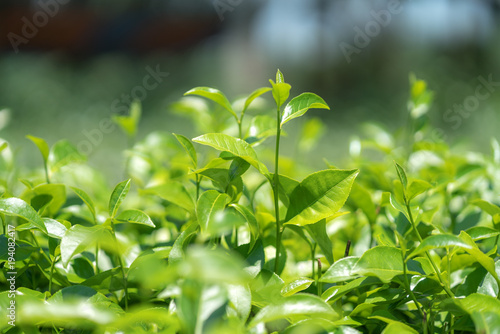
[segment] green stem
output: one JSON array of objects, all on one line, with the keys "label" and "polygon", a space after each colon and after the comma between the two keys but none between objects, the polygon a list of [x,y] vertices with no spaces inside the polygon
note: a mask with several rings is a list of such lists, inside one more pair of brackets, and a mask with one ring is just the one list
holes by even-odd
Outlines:
[{"label": "green stem", "polygon": [[201,182],[200,178],[198,174],[196,174],[196,201],[197,201],[199,197],[200,187],[200,182]]},{"label": "green stem", "polygon": [[[119,265],[122,275],[124,287],[125,299],[125,310],[128,310],[128,301],[129,297],[128,294],[127,279],[121,257],[119,254],[116,255]],[[111,220],[111,225],[113,237],[115,241],[115,243],[118,243],[116,236],[116,234],[115,227],[113,221],[113,217]]]},{"label": "green stem", "polygon": [[[454,294],[453,293],[444,282],[438,267],[437,266],[434,261],[431,257],[429,252],[427,250],[425,253],[438,278],[441,284],[442,288],[443,288],[450,298],[454,298]],[[409,203],[405,197],[406,207],[411,225],[421,244],[423,240],[419,233],[417,229],[413,218],[412,215]]]},{"label": "green stem", "polygon": [[95,256],[95,271],[97,275],[99,273],[98,256],[99,249],[99,245],[100,244],[96,243]]},{"label": "green stem", "polygon": [[48,167],[46,162],[44,162],[44,169],[46,178],[47,184],[50,184],[49,174],[48,171]]},{"label": "green stem", "polygon": [[416,297],[411,289],[411,287],[408,280],[407,273],[407,263],[405,260],[405,255],[402,251],[403,269],[404,273],[403,274],[405,287],[414,303],[418,311],[421,315],[424,320],[424,331],[426,331],[425,316],[425,314],[418,302]]},{"label": "green stem", "polygon": [[315,243],[312,247],[311,245],[311,254],[312,272],[312,279],[316,280],[316,284],[317,286],[318,282],[315,271],[315,257],[316,245]]},{"label": "green stem", "polygon": [[275,170],[273,184],[272,183],[273,189],[274,200],[276,223],[276,248],[275,263],[274,272],[277,273],[279,264],[279,256],[281,244],[281,233],[282,235],[279,213],[279,150],[281,130],[280,123],[281,125],[281,115],[279,107],[277,109],[277,128],[276,137],[275,160]]},{"label": "green stem", "polygon": [[59,256],[55,257],[54,257],[53,261],[52,261],[50,270],[49,287],[49,292],[52,296],[52,286],[53,276],[55,265],[55,264],[57,261]]},{"label": "green stem", "polygon": [[[238,125],[239,137],[237,138],[243,139],[242,136],[242,119],[238,120],[237,121]],[[243,114],[242,117],[243,119]]]}]

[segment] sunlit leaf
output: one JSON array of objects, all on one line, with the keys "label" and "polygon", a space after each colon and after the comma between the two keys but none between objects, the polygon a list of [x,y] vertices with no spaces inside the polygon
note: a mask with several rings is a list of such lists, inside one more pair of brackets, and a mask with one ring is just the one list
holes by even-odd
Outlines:
[{"label": "sunlit leaf", "polygon": [[152,227],[154,228],[155,226],[150,217],[145,213],[139,210],[133,209],[129,210],[126,210],[121,213],[117,216],[115,217],[116,223],[129,223],[140,224]]},{"label": "sunlit leaf", "polygon": [[307,112],[311,108],[329,109],[329,107],[323,99],[315,94],[311,93],[302,93],[302,94],[292,99],[286,106],[283,112],[283,115],[280,126],[282,127],[285,123],[294,118],[300,117]]},{"label": "sunlit leaf", "polygon": [[0,213],[11,216],[17,216],[22,218],[26,220],[34,226],[39,229],[45,233],[48,233],[45,225],[42,219],[38,214],[31,206],[21,199],[13,197],[9,198],[0,198]]},{"label": "sunlit leaf", "polygon": [[131,183],[131,179],[128,179],[117,184],[112,193],[109,202],[109,213],[110,217],[114,218],[121,204],[127,195],[130,189]]},{"label": "sunlit leaf", "polygon": [[224,94],[219,90],[214,88],[206,87],[196,87],[183,94],[186,95],[196,95],[204,97],[209,99],[215,102],[221,106],[228,111],[237,119],[237,115],[233,110],[230,103]]}]

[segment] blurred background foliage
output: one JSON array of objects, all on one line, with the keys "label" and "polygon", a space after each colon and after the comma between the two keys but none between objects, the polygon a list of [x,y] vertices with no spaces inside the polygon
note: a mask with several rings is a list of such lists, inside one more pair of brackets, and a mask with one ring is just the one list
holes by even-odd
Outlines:
[{"label": "blurred background foliage", "polygon": [[[186,118],[174,112],[173,104],[189,89],[196,86],[215,87],[225,92],[231,100],[251,92],[255,87],[266,86],[278,67],[292,86],[292,96],[305,90],[317,92],[331,107],[331,111],[315,112],[311,117],[317,117],[328,125],[317,148],[308,153],[312,165],[323,166],[322,157],[340,167],[348,152],[350,140],[359,134],[361,124],[367,122],[378,123],[392,131],[408,121],[408,75],[412,71],[434,91],[434,102],[429,114],[433,124],[445,133],[447,141],[472,149],[487,151],[490,138],[498,135],[500,96],[500,87],[495,87],[488,98],[483,100],[465,116],[460,116],[460,124],[446,120],[446,112],[475,94],[480,77],[500,83],[500,1],[496,0],[331,0],[192,0],[131,0],[123,1],[65,0],[41,1],[2,0],[0,7],[0,137],[10,142],[22,163],[28,168],[41,165],[35,148],[24,136],[28,134],[44,138],[51,144],[64,137],[76,144],[89,139],[86,135],[99,128],[100,122],[128,109],[129,101],[126,95],[143,86],[144,78],[153,68],[169,74],[142,98],[142,117],[137,140],[154,131],[174,132],[192,136],[201,135]],[[121,173],[116,173],[124,158],[120,152],[128,145],[125,136],[116,126],[113,132],[103,133],[89,154],[90,164],[100,168],[109,176],[111,185],[121,178]],[[346,43],[355,47],[359,32],[376,22],[374,14],[388,9],[396,1],[401,10],[391,16],[359,51],[346,58],[342,50]],[[22,37],[27,20],[31,25],[38,12],[54,11],[26,42],[12,47],[13,34]],[[299,152],[297,140],[301,124],[289,128],[283,154]],[[267,107],[272,108],[269,98]]]}]

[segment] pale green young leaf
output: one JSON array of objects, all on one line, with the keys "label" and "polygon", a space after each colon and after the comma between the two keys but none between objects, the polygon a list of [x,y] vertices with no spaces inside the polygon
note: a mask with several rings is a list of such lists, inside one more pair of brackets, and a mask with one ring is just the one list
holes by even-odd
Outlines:
[{"label": "pale green young leaf", "polygon": [[457,236],[449,234],[441,234],[437,235],[432,235],[424,239],[422,243],[407,257],[410,258],[425,252],[429,250],[438,248],[455,247],[459,247],[463,249],[472,249],[472,247]]},{"label": "pale green young leaf", "polygon": [[241,214],[248,224],[251,236],[249,248],[252,249],[259,237],[260,231],[258,222],[254,214],[247,207],[240,204],[233,203],[229,205],[232,207]]},{"label": "pale green young leaf", "polygon": [[251,328],[260,323],[266,323],[271,321],[285,318],[293,321],[299,317],[307,316],[317,318],[325,318],[327,319],[338,318],[338,316],[330,306],[320,298],[316,296],[307,294],[296,294],[282,299],[276,303],[266,306],[260,310],[250,322],[248,326]]},{"label": "pale green young leaf", "polygon": [[262,142],[269,137],[276,135],[276,130],[277,122],[276,117],[272,117],[268,115],[258,115],[253,117],[245,139],[245,141],[254,146],[256,146]]},{"label": "pale green young leaf", "polygon": [[206,87],[196,87],[183,94],[186,95],[195,95],[204,97],[209,99],[218,104],[228,111],[237,119],[238,118],[226,96],[219,90],[214,88]]},{"label": "pale green young leaf", "polygon": [[78,151],[76,147],[67,140],[63,139],[55,143],[50,150],[48,159],[48,163],[53,173],[62,167],[67,165],[71,163],[80,163],[86,161],[86,157]]},{"label": "pale green young leaf", "polygon": [[65,234],[62,238],[60,247],[61,251],[61,257],[64,268],[65,266],[66,268],[69,262],[75,255],[80,253],[92,246],[97,242],[102,241],[107,241],[106,235],[111,236],[108,226],[102,225],[95,225],[90,227],[79,225],[73,225]]},{"label": "pale green young leaf", "polygon": [[471,247],[464,250],[476,259],[477,263],[478,262],[492,275],[496,282],[500,282],[500,280],[495,270],[495,264],[494,260],[482,252],[477,245],[473,240],[470,235],[468,235],[465,231],[461,231],[459,237],[463,241]]},{"label": "pale green young leaf", "polygon": [[471,238],[475,241],[493,237],[500,235],[500,232],[497,230],[489,227],[483,226],[475,226],[466,230],[466,233],[471,236]]},{"label": "pale green young leaf", "polygon": [[155,228],[155,226],[150,217],[145,213],[139,210],[133,209],[129,210],[126,210],[122,212],[117,216],[115,218],[115,223],[129,223],[140,224]]},{"label": "pale green young leaf", "polygon": [[395,165],[399,180],[400,180],[403,186],[403,192],[405,195],[407,187],[408,183],[406,174],[403,168],[396,162],[395,161]]},{"label": "pale green young leaf", "polygon": [[294,280],[284,286],[281,290],[281,294],[285,297],[287,297],[295,294],[308,288],[314,281],[313,279],[307,278],[301,278]]},{"label": "pale green young leaf", "polygon": [[304,179],[293,191],[290,196],[290,204],[288,208],[285,220],[285,224],[306,225],[315,223],[322,219],[332,216],[343,206],[349,195],[350,190],[355,178],[359,172],[358,170],[333,170],[329,169],[311,174]]},{"label": "pale green young leaf", "polygon": [[254,149],[246,142],[240,139],[221,133],[210,133],[194,138],[193,141],[201,144],[210,146],[221,151],[226,151],[241,158],[257,169],[262,174],[267,177],[269,177],[269,172],[266,166],[260,162]]},{"label": "pale green young leaf", "polygon": [[350,256],[338,260],[332,265],[328,269],[321,277],[319,281],[327,283],[334,283],[341,282],[355,278],[360,276],[353,272],[354,265],[359,261],[359,257]]},{"label": "pale green young leaf", "polygon": [[141,106],[140,101],[134,100],[130,106],[130,115],[113,115],[112,118],[115,123],[119,125],[119,126],[124,132],[128,137],[134,138],[137,132],[140,119],[141,115]]},{"label": "pale green young leaf", "polygon": [[184,209],[189,212],[194,212],[194,203],[192,198],[182,183],[175,181],[170,181],[163,184],[144,189],[140,191],[140,193],[147,194],[152,194],[160,197]]},{"label": "pale green young leaf", "polygon": [[272,94],[278,108],[280,108],[283,104],[288,98],[290,93],[291,85],[288,84],[283,82],[284,83],[275,83],[271,80],[269,80],[272,86]]},{"label": "pale green young leaf", "polygon": [[283,115],[280,126],[281,127],[287,122],[292,119],[299,117],[306,113],[309,109],[314,108],[325,109],[329,110],[330,108],[322,98],[313,93],[302,93],[302,94],[292,99],[286,106],[283,112]]},{"label": "pale green young leaf", "polygon": [[173,133],[173,134],[186,151],[188,154],[192,162],[193,166],[193,168],[197,168],[197,156],[196,151],[193,145],[190,140],[186,137],[185,136]]},{"label": "pale green young leaf", "polygon": [[215,190],[208,190],[201,195],[198,200],[196,208],[197,219],[200,226],[202,232],[206,232],[209,228],[210,223],[214,221],[216,215],[221,213],[229,202],[230,198],[227,194],[219,192]]},{"label": "pale green young leaf", "polygon": [[471,201],[471,205],[472,204],[478,207],[485,212],[491,216],[496,216],[494,215],[500,214],[500,207],[485,200],[479,199],[478,199]]},{"label": "pale green young leaf", "polygon": [[471,313],[471,317],[474,323],[476,333],[500,334],[500,314],[493,312],[487,312],[489,311],[481,312],[476,311]]},{"label": "pale green young leaf", "polygon": [[[49,155],[49,147],[47,143],[44,139],[37,137],[29,135],[25,136],[36,145],[41,153],[45,164],[46,163],[47,163]],[[7,142],[3,143],[6,144],[6,143]]]},{"label": "pale green young leaf", "polygon": [[31,204],[31,206],[37,210],[40,215],[53,216],[57,214],[66,201],[66,186],[63,184],[42,184],[32,188],[34,189],[27,190],[21,195],[21,199]]},{"label": "pale green young leaf", "polygon": [[0,213],[11,216],[17,216],[22,218],[26,220],[30,223],[35,227],[39,229],[46,234],[48,233],[45,225],[42,219],[34,209],[27,203],[21,199],[13,197],[9,198],[0,198]]},{"label": "pale green young leaf", "polygon": [[271,90],[271,88],[269,87],[262,87],[257,89],[250,94],[245,101],[245,103],[241,113],[241,119],[243,119],[245,113],[250,104],[258,97]]},{"label": "pale green young leaf", "polygon": [[131,179],[128,179],[117,184],[112,193],[109,202],[109,214],[111,218],[114,218],[121,204],[127,195],[130,189],[131,183]]},{"label": "pale green young leaf", "polygon": [[86,192],[79,188],[75,187],[70,187],[80,199],[84,202],[91,213],[93,218],[94,218],[94,223],[96,220],[96,213],[94,204],[92,200],[88,194]]},{"label": "pale green young leaf", "polygon": [[376,276],[383,282],[387,283],[391,281],[393,277],[398,275],[403,274],[403,264],[401,250],[395,247],[383,246],[377,246],[366,251],[357,262],[352,270],[353,273],[364,276]]},{"label": "pale green young leaf", "polygon": [[425,181],[421,180],[412,180],[409,184],[407,191],[407,197],[408,201],[412,200],[412,199],[428,190],[432,188],[431,184]]},{"label": "pale green young leaf", "polygon": [[419,332],[406,324],[402,322],[396,321],[390,323],[386,326],[382,332],[382,334],[418,334]]}]

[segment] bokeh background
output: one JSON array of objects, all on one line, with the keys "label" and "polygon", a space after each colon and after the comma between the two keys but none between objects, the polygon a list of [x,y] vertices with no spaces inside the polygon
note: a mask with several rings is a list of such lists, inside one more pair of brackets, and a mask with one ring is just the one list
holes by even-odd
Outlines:
[{"label": "bokeh background", "polygon": [[[391,131],[407,121],[408,77],[410,72],[425,80],[435,93],[435,101],[429,114],[434,125],[444,131],[448,142],[481,151],[488,151],[490,137],[498,137],[500,122],[500,0],[494,0],[229,0],[30,0],[1,0],[0,5],[0,136],[12,144],[20,161],[27,166],[36,166],[42,162],[35,147],[24,136],[29,134],[44,138],[51,144],[64,137],[76,144],[86,139],[85,132],[99,127],[99,121],[125,111],[133,93],[142,101],[143,113],[138,139],[153,131],[177,132],[190,136],[199,135],[187,119],[172,112],[172,105],[189,89],[196,86],[209,86],[219,88],[232,100],[268,84],[278,67],[292,86],[292,96],[305,91],[317,92],[332,107],[331,111],[314,111],[307,114],[324,120],[328,128],[310,159],[315,163],[322,163],[323,156],[333,163],[342,161],[347,154],[349,140],[358,134],[360,125],[366,122],[379,123]],[[89,155],[90,163],[102,169],[113,181],[121,176],[114,172],[123,161],[122,151],[126,146],[124,135],[117,129],[107,134]],[[457,109],[476,95],[476,87],[482,82],[480,77],[498,84],[489,86],[490,95],[464,113]],[[152,70],[160,70],[163,76],[156,87],[138,95],[145,76]],[[294,128],[290,128],[285,145],[294,143]],[[448,117],[459,117],[460,124],[453,122]]]}]

